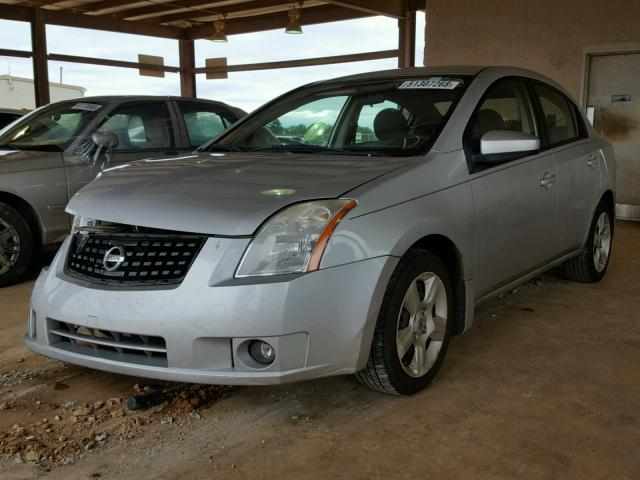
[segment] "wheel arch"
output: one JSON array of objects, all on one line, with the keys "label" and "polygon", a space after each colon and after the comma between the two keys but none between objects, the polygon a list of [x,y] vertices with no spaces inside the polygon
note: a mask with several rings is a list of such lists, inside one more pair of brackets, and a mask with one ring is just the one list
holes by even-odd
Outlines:
[{"label": "wheel arch", "polygon": [[419,239],[412,244],[405,254],[412,250],[418,249],[429,251],[439,257],[443,262],[451,278],[454,288],[454,304],[455,308],[453,334],[458,335],[465,331],[467,320],[467,301],[470,294],[467,290],[463,258],[460,250],[450,238],[441,234],[429,234]]},{"label": "wheel arch", "polygon": [[36,211],[31,204],[19,196],[5,191],[0,191],[0,202],[3,202],[17,210],[26,220],[32,232],[35,245],[39,249],[42,247],[43,237],[41,222],[39,217]]},{"label": "wheel arch", "polygon": [[605,191],[601,197],[600,201],[604,202],[608,206],[613,217],[615,218],[615,198],[614,194],[612,190],[609,189]]}]

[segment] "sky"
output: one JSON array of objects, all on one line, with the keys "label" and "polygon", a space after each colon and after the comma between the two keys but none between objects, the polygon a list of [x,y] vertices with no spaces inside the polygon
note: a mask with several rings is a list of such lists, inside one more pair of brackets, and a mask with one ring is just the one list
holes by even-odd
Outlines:
[{"label": "sky", "polygon": [[[302,16],[303,35],[286,35],[284,29],[230,36],[227,43],[216,43],[206,40],[196,40],[196,66],[204,66],[204,58],[228,57],[228,64],[252,63],[358,53],[398,48],[397,21],[386,17],[374,17],[317,25],[305,26]],[[206,80],[204,75],[197,75],[197,97],[218,100],[251,111],[273,98],[303,84],[344,75],[397,67],[397,58],[331,65],[260,71],[230,73],[227,80]],[[166,65],[178,66],[178,43],[172,40],[48,25],[47,30],[48,52],[137,62],[138,53],[163,56]],[[87,89],[86,95],[137,94],[180,95],[178,74],[165,73],[165,78],[140,77],[137,70],[49,61],[49,80],[59,82],[61,66],[63,83],[78,85]],[[7,49],[30,50],[29,23],[0,20],[0,46]],[[33,78],[31,60],[0,56],[0,74],[6,74],[10,70],[12,75]],[[424,13],[418,12],[416,65],[421,65],[424,42]]]}]

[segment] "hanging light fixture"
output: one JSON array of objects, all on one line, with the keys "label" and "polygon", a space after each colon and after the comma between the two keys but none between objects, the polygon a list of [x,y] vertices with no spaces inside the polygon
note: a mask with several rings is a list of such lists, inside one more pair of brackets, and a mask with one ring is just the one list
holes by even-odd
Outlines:
[{"label": "hanging light fixture", "polygon": [[286,27],[285,33],[290,34],[301,34],[303,33],[300,21],[301,15],[301,9],[303,2],[301,1],[297,3],[299,5],[293,4],[288,12],[289,22]]},{"label": "hanging light fixture", "polygon": [[224,31],[225,25],[224,17],[221,17],[213,22],[214,30],[215,30],[211,40],[215,42],[228,42],[227,37]]}]

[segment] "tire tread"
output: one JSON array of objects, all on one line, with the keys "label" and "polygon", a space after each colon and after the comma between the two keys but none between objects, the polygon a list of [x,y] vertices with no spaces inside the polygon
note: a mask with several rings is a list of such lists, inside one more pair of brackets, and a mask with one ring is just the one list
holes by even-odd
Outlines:
[{"label": "tire tread", "polygon": [[[390,378],[384,357],[384,318],[388,314],[389,300],[393,292],[393,288],[387,288],[383,299],[382,306],[375,329],[369,357],[366,366],[355,374],[356,378],[364,385],[373,390],[383,393],[398,396],[404,395],[395,388]],[[389,281],[389,286],[395,285],[398,281],[404,270],[416,257],[431,253],[418,249],[413,249],[408,252],[400,261]]]},{"label": "tire tread", "polygon": [[17,263],[6,273],[0,276],[0,288],[12,284],[21,279],[23,275],[29,267],[33,258],[34,243],[33,238],[33,234],[27,221],[21,213],[10,205],[0,201],[0,217],[5,219],[14,225],[21,237],[21,253]]}]

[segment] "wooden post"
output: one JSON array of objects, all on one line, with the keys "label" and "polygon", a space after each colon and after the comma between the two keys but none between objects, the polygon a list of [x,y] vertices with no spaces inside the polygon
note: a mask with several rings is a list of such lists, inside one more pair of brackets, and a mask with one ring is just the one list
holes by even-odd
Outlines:
[{"label": "wooden post", "polygon": [[416,14],[414,10],[410,12],[407,12],[405,18],[398,20],[399,34],[399,47],[398,64],[399,68],[406,68],[415,66],[416,31]]},{"label": "wooden post", "polygon": [[35,103],[36,107],[48,104],[50,99],[48,72],[46,32],[46,26],[41,8],[34,8],[33,13],[33,19],[31,23],[31,31],[34,83]]},{"label": "wooden post", "polygon": [[195,65],[195,57],[194,40],[187,40],[179,39],[179,59],[180,77],[181,95],[185,97],[196,97],[196,76],[194,71]]}]

